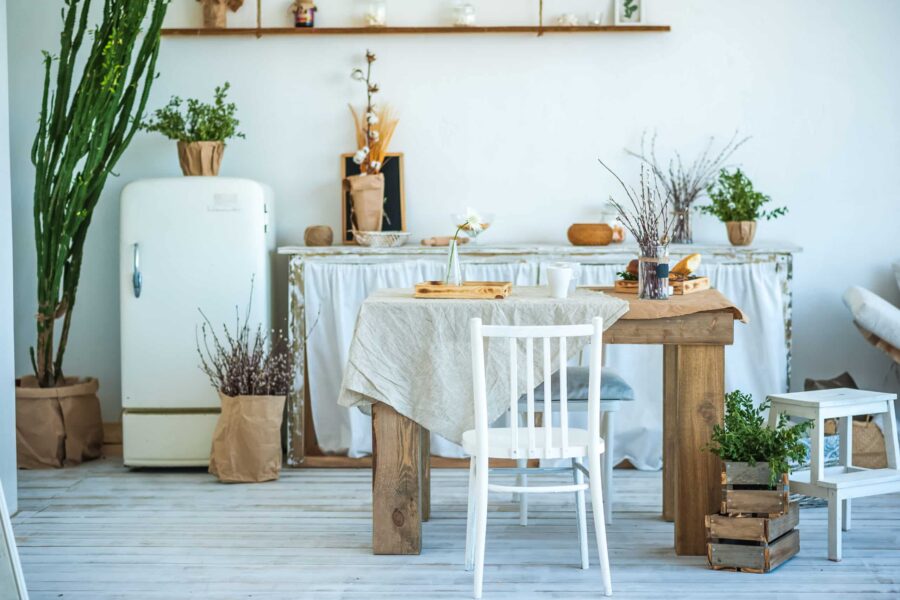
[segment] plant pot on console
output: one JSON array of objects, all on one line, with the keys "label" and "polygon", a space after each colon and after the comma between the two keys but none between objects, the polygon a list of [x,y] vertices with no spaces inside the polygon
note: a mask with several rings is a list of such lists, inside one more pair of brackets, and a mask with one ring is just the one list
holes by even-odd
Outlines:
[{"label": "plant pot on console", "polygon": [[16,380],[16,410],[17,466],[26,469],[55,468],[77,465],[84,461],[95,459],[100,456],[103,439],[102,417],[97,392],[99,385],[95,378],[67,378],[62,386],[41,388],[34,376],[26,376]]},{"label": "plant pot on console", "polygon": [[381,231],[384,215],[384,196],[385,182],[383,173],[372,173],[374,174],[349,176],[344,179],[344,188],[350,195],[351,199],[352,217],[351,221],[356,231]]},{"label": "plant pot on console", "polygon": [[757,224],[756,221],[730,221],[725,223],[727,230],[728,239],[733,246],[746,246],[751,244],[755,236]]},{"label": "plant pot on console", "polygon": [[180,167],[185,176],[214,176],[218,175],[225,147],[224,142],[216,141],[180,142],[177,143]]}]

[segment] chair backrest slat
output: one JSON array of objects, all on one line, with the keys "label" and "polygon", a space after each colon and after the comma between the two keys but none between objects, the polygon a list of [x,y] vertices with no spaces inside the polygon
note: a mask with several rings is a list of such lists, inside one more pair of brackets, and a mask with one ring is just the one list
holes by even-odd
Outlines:
[{"label": "chair backrest slat", "polygon": [[[568,337],[590,337],[591,349],[589,365],[590,380],[588,398],[588,432],[592,443],[599,440],[600,378],[602,359],[602,318],[596,317],[590,325],[542,326],[483,326],[480,319],[470,319],[477,444],[486,453],[488,431],[487,398],[484,356],[484,337],[508,338],[509,368],[510,456],[517,458],[530,458],[539,457],[552,458],[569,456],[570,433],[568,419],[568,383],[567,379]],[[535,425],[534,338],[542,338],[543,388],[544,393],[542,447],[538,447],[537,432]],[[528,444],[520,439],[520,401],[518,354],[520,337],[525,339],[525,411]],[[559,400],[554,400],[552,346],[554,338],[558,340],[558,360]],[[558,416],[559,439],[553,436],[553,405],[559,403]]]}]

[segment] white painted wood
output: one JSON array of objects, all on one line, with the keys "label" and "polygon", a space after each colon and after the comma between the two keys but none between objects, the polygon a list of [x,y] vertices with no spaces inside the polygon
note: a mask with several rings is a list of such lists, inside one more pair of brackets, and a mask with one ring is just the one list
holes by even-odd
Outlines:
[{"label": "white painted wood", "polygon": [[[475,462],[475,515],[474,598],[480,598],[483,590],[487,505],[488,492],[513,492],[520,496],[519,519],[521,524],[527,524],[527,506],[525,498],[530,494],[576,493],[576,513],[583,570],[589,566],[584,491],[590,487],[595,515],[595,529],[600,559],[603,590],[606,595],[612,594],[603,508],[601,456],[606,448],[600,434],[600,378],[602,359],[602,319],[597,317],[590,326],[483,326],[480,318],[470,319],[470,327],[475,415],[475,429],[464,432],[462,443]],[[484,354],[486,333],[493,337],[507,337],[511,376],[510,427],[488,428],[487,396]],[[589,336],[594,350],[590,362],[590,380],[587,406],[590,423],[588,431],[568,428],[566,365],[566,337]],[[515,458],[521,460],[523,452],[530,458],[544,459],[571,458],[572,484],[522,485],[523,471],[532,470],[538,474],[559,469],[524,469],[521,462],[511,471],[517,475],[517,485],[489,483],[488,458]],[[523,447],[518,435],[517,338],[526,338],[526,379],[528,395],[526,413],[529,430],[527,445]],[[541,338],[544,380],[543,422],[541,428],[534,428],[533,372],[534,368],[532,345],[534,338]],[[552,391],[552,358],[551,341],[557,337],[560,375],[559,427],[554,427]],[[589,459],[588,477],[591,484],[584,483],[582,460],[586,455]],[[470,510],[468,531],[473,531],[472,516]],[[468,549],[472,542],[468,539],[466,563],[468,567]]]},{"label": "white painted wood", "polygon": [[[815,424],[810,434],[810,470],[794,472],[790,479],[792,491],[826,499],[828,504],[828,558],[834,562],[842,559],[842,531],[850,531],[852,499],[891,493],[900,491],[900,469],[897,469],[897,444],[895,431],[894,394],[842,388],[835,390],[824,390],[769,396],[771,403],[769,425],[773,427],[780,413],[812,419]],[[854,467],[852,463],[852,417],[865,414],[883,414],[889,469],[866,469]],[[838,418],[839,428],[841,466],[826,468],[824,457],[824,418]]]},{"label": "white painted wood", "polygon": [[[20,512],[12,518],[23,569],[32,600],[320,600],[457,600],[471,596],[472,581],[459,562],[465,547],[468,472],[464,469],[432,470],[432,520],[424,524],[422,554],[413,556],[378,556],[371,554],[371,471],[367,469],[284,469],[278,481],[254,485],[224,485],[201,469],[129,471],[116,459],[104,459],[66,470],[20,471]],[[800,518],[801,553],[770,576],[710,571],[704,557],[676,557],[672,549],[672,524],[659,519],[663,484],[659,472],[616,469],[616,521],[606,529],[617,597],[639,600],[716,600],[897,598],[900,584],[900,492],[855,500],[854,530],[844,536],[842,562],[827,561],[827,508],[803,507]],[[584,600],[601,596],[597,568],[582,572],[575,532],[575,495],[531,495],[529,528],[519,527],[517,507],[504,495],[491,496],[488,515],[491,544],[484,576],[485,600]],[[572,483],[570,473],[547,474],[550,483]]]},{"label": "white painted wood", "polygon": [[897,425],[894,402],[890,400],[887,404],[887,413],[883,420],[883,431],[886,441],[887,463],[889,468],[896,469],[900,468],[900,443],[898,439]]},{"label": "white painted wood", "polygon": [[[618,402],[610,402],[608,403],[601,403],[601,407],[604,411],[602,417],[603,421],[601,434],[606,446],[603,455],[603,460],[602,479],[604,490],[604,517],[607,524],[612,522],[613,487],[614,449],[614,427],[615,413],[618,409]],[[610,410],[611,404],[615,406]]]}]

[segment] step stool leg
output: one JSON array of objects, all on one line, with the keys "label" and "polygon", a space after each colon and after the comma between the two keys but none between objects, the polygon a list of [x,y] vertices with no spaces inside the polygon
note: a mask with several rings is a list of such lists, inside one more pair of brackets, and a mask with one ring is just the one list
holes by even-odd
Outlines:
[{"label": "step stool leg", "polygon": [[842,557],[842,549],[841,528],[843,508],[843,503],[835,490],[829,490],[828,495],[828,559],[834,561],[840,561]]},{"label": "step stool leg", "polygon": [[814,420],[814,426],[810,434],[810,483],[816,485],[824,475],[824,445],[824,420],[819,414]]},{"label": "step stool leg", "polygon": [[[840,462],[848,471],[852,466],[853,429],[851,417],[840,417],[838,424],[838,429],[840,445]],[[842,522],[841,526],[843,531],[849,531],[851,527],[851,499],[842,500]]]},{"label": "step stool leg", "polygon": [[898,442],[897,427],[894,401],[888,400],[886,403],[886,413],[883,418],[883,432],[886,440],[887,460],[888,468],[895,469],[900,468],[900,450],[898,450]]},{"label": "step stool leg", "polygon": [[849,499],[841,500],[842,504],[842,531],[850,531],[851,527],[851,500]]}]

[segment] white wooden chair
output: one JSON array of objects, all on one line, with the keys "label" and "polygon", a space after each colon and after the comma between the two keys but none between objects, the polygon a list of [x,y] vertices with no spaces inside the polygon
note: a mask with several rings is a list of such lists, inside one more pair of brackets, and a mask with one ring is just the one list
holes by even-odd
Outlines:
[{"label": "white wooden chair", "polygon": [[[474,382],[475,429],[463,433],[463,447],[472,456],[470,464],[466,551],[465,561],[467,570],[474,568],[474,598],[481,598],[482,592],[488,496],[488,491],[524,494],[539,493],[574,493],[576,497],[576,512],[583,570],[589,567],[585,497],[584,491],[590,489],[604,594],[611,595],[611,582],[608,558],[601,478],[604,441],[600,435],[600,385],[602,334],[602,318],[596,317],[590,325],[538,326],[484,326],[479,318],[470,319],[471,350]],[[502,428],[489,428],[484,353],[484,338],[509,339],[510,426]],[[588,430],[569,428],[568,423],[566,367],[566,341],[572,337],[591,337],[590,380],[588,406]],[[512,468],[498,470],[512,474],[533,474],[564,471],[572,473],[574,484],[568,485],[530,485],[529,486],[489,484],[489,458],[517,459],[571,459],[571,466],[560,468]],[[537,337],[542,340],[545,398],[551,398],[551,339],[559,340],[560,400],[544,402],[543,427],[535,427],[534,376],[534,341]],[[519,412],[518,356],[520,338],[525,344],[526,426],[520,429],[515,417]],[[553,427],[553,405],[558,405],[558,427]],[[586,456],[588,460],[588,469],[582,463]],[[584,475],[588,475],[590,483],[585,483]]]}]

